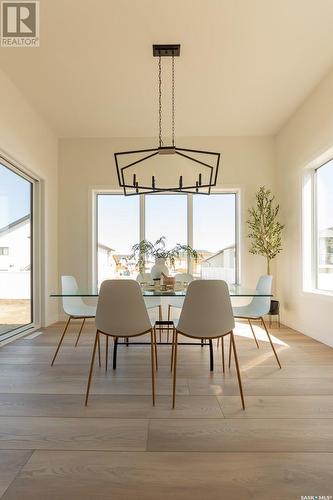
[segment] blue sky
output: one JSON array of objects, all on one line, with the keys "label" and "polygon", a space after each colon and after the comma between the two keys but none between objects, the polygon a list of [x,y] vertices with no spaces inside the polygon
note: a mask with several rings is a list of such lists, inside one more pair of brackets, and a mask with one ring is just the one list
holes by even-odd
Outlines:
[{"label": "blue sky", "polygon": [[[213,195],[209,196],[197,195],[193,196],[194,242],[194,248],[214,252],[234,243],[235,236],[234,231],[235,222],[234,205],[234,194],[222,195],[224,196]],[[108,245],[118,253],[128,253],[132,245],[139,241],[139,197],[129,197],[105,195],[100,195],[98,199],[99,227],[99,242]],[[152,195],[146,197],[146,239],[154,241],[164,234],[167,238],[167,248],[173,247],[176,243],[187,244],[187,228],[186,195]]]},{"label": "blue sky", "polygon": [[30,183],[4,166],[0,164],[0,228],[6,226],[12,222],[30,213]]}]

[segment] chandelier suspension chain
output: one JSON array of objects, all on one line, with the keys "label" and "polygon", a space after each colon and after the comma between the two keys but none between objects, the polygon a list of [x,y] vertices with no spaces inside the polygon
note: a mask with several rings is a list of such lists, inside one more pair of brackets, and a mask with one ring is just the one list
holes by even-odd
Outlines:
[{"label": "chandelier suspension chain", "polygon": [[172,57],[172,146],[175,146],[175,59],[173,54]]},{"label": "chandelier suspension chain", "polygon": [[162,78],[161,74],[162,70],[161,57],[160,55],[158,58],[158,82],[159,102],[159,145],[161,148],[163,144],[162,135]]}]

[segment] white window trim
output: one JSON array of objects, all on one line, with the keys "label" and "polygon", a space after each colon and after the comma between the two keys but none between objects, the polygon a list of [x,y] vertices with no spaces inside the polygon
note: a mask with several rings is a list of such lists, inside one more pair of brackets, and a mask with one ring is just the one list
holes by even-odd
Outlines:
[{"label": "white window trim", "polygon": [[0,347],[11,341],[24,336],[32,331],[41,328],[42,308],[42,297],[45,296],[45,290],[42,281],[42,240],[43,234],[41,228],[42,198],[43,188],[43,181],[26,167],[15,159],[8,153],[0,149],[0,162],[10,170],[28,181],[32,184],[32,196],[33,200],[32,209],[33,222],[32,229],[32,272],[33,292],[32,296],[33,304],[33,319],[32,323],[23,326],[10,331],[0,336]]},{"label": "white window trim", "polygon": [[[89,241],[88,252],[88,263],[89,261],[88,275],[89,281],[92,285],[91,291],[95,293],[97,288],[97,200],[97,196],[105,194],[123,195],[123,191],[118,189],[91,187],[89,190],[89,211],[88,218],[91,237]],[[236,283],[240,284],[241,276],[241,192],[240,188],[212,189],[212,195],[217,194],[236,194],[235,234],[236,256]],[[189,245],[193,246],[193,195],[184,193],[179,195],[187,195],[187,240]],[[145,232],[145,195],[140,195],[140,226],[139,235],[141,241],[144,238]],[[169,193],[163,193],[155,196],[161,196],[171,194]],[[189,262],[188,270],[191,272],[191,262]]]},{"label": "white window trim", "polygon": [[304,170],[302,182],[302,242],[303,292],[329,297],[333,297],[333,291],[318,288],[318,249],[317,210],[317,193],[316,184],[317,180],[316,173],[318,169],[333,159],[333,148],[327,151],[308,164]]}]

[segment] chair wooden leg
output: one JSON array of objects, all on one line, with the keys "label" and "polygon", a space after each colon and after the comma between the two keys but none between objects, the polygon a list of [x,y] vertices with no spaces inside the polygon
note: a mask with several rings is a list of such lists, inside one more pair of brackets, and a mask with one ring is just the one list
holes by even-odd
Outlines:
[{"label": "chair wooden leg", "polygon": [[100,338],[99,333],[97,338],[98,346],[98,353],[99,367],[101,367],[101,355],[100,342]]},{"label": "chair wooden leg", "polygon": [[250,325],[253,336],[258,349],[259,349],[259,345],[255,334],[253,326],[250,319],[248,318],[249,325]]},{"label": "chair wooden leg", "polygon": [[279,358],[276,351],[270,335],[265,323],[263,317],[260,318],[265,330],[272,348],[274,354],[280,369],[282,368]]},{"label": "chair wooden leg", "polygon": [[175,331],[174,340],[175,338],[174,345],[174,357],[173,362],[174,360],[173,367],[173,394],[172,406],[173,410],[175,407],[176,387],[176,377],[177,365],[177,361],[178,333],[176,329]]},{"label": "chair wooden leg", "polygon": [[108,367],[108,362],[109,346],[109,337],[110,336],[106,335],[106,345],[105,362],[105,371],[107,371]]},{"label": "chair wooden leg", "polygon": [[173,368],[174,356],[174,352],[175,336],[175,330],[173,327],[172,339],[172,343],[171,358],[171,363],[170,370],[172,373]]},{"label": "chair wooden leg", "polygon": [[69,317],[66,324],[63,332],[59,342],[53,358],[51,364],[52,367],[54,363],[58,353],[61,345],[63,341],[64,337],[69,326],[69,324],[72,318],[70,315]]},{"label": "chair wooden leg", "polygon": [[154,326],[153,331],[153,336],[154,344],[153,342],[154,347],[154,351],[155,367],[156,371],[158,370],[158,366],[157,351],[157,338],[156,329]]},{"label": "chair wooden leg", "polygon": [[[171,306],[169,303],[168,308],[168,312],[167,319],[169,323],[171,316]],[[168,324],[167,335],[167,342],[169,342],[169,326]]]},{"label": "chair wooden leg", "polygon": [[233,349],[235,362],[238,380],[239,387],[242,404],[243,410],[245,410],[245,405],[243,392],[241,378],[236,349],[234,337],[233,332],[230,333],[231,338],[231,342]]},{"label": "chair wooden leg", "polygon": [[221,339],[222,355],[222,361],[223,373],[225,373],[225,367],[224,350],[224,338],[222,335]]},{"label": "chair wooden leg", "polygon": [[230,370],[231,367],[231,355],[232,345],[231,338],[230,336],[229,349],[229,357],[228,364]]},{"label": "chair wooden leg", "polygon": [[99,332],[97,331],[96,333],[94,345],[92,355],[91,361],[89,374],[87,386],[85,402],[85,407],[86,405],[87,407],[90,388],[92,377],[93,370],[95,357],[96,351],[97,346],[99,337]]},{"label": "chair wooden leg", "polygon": [[83,327],[85,323],[86,318],[84,318],[79,331],[77,339],[75,343],[75,347],[77,346],[80,338]]},{"label": "chair wooden leg", "polygon": [[152,398],[153,406],[155,406],[155,358],[155,350],[154,346],[155,340],[153,330],[152,328],[151,333],[151,367],[152,387]]}]

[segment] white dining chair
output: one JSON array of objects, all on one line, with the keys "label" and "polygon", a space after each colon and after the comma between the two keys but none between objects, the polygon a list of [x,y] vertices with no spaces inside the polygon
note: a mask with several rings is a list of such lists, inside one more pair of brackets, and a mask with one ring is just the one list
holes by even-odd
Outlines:
[{"label": "white dining chair", "polygon": [[[158,318],[161,322],[162,318],[162,310],[161,301],[159,297],[144,297],[144,300],[147,308],[149,312],[155,309],[159,310],[158,311]],[[136,278],[136,281],[140,284],[145,283],[149,284],[153,282],[153,280],[150,273],[139,273]]]},{"label": "white dining chair", "polygon": [[[181,297],[170,297],[169,301],[168,310],[168,321],[172,320],[171,319],[171,314],[172,308],[181,309],[183,305],[184,299]],[[189,273],[179,273],[175,275],[175,282],[181,283],[189,285],[188,284],[193,281],[193,276]]]},{"label": "white dining chair", "polygon": [[96,328],[96,334],[93,349],[88,380],[86,394],[85,405],[87,406],[94,364],[95,356],[100,334],[106,335],[106,353],[108,353],[108,342],[109,336],[113,337],[116,343],[119,337],[135,337],[149,333],[151,338],[151,345],[152,395],[153,405],[155,405],[155,377],[156,355],[156,340],[155,333],[150,321],[139,284],[134,280],[106,280],[101,285],[97,307],[95,322]]},{"label": "white dining chair", "polygon": [[[259,279],[256,288],[256,290],[259,296],[254,296],[250,303],[244,306],[233,307],[233,313],[235,318],[243,319],[247,319],[257,346],[259,349],[259,345],[251,320],[260,320],[265,330],[279,367],[281,368],[281,364],[273,343],[264,319],[264,316],[269,313],[270,308],[272,288],[272,276],[268,275],[262,275]],[[229,350],[229,366],[231,360]],[[265,296],[260,296],[260,294],[267,295]]]},{"label": "white dining chair", "polygon": [[244,399],[240,372],[233,331],[235,325],[229,293],[228,284],[222,280],[196,280],[189,284],[187,292],[181,312],[179,320],[175,327],[173,334],[172,362],[173,376],[173,401],[172,406],[175,407],[177,356],[178,335],[180,334],[191,338],[200,339],[204,338],[209,340],[221,338],[222,342],[222,361],[223,371],[225,371],[224,354],[224,345],[223,341],[225,336],[230,335],[230,343],[233,349],[242,406],[245,409]]},{"label": "white dining chair", "polygon": [[[75,344],[76,347],[80,338],[86,319],[95,317],[96,311],[96,306],[87,305],[80,296],[75,296],[79,291],[78,285],[74,276],[61,276],[61,293],[68,296],[62,296],[62,303],[63,309],[68,318],[63,332],[52,360],[51,365],[52,367],[54,363],[70,323],[74,319],[78,319],[82,320],[78,335]],[[100,361],[100,348],[99,350],[99,363]]]}]

